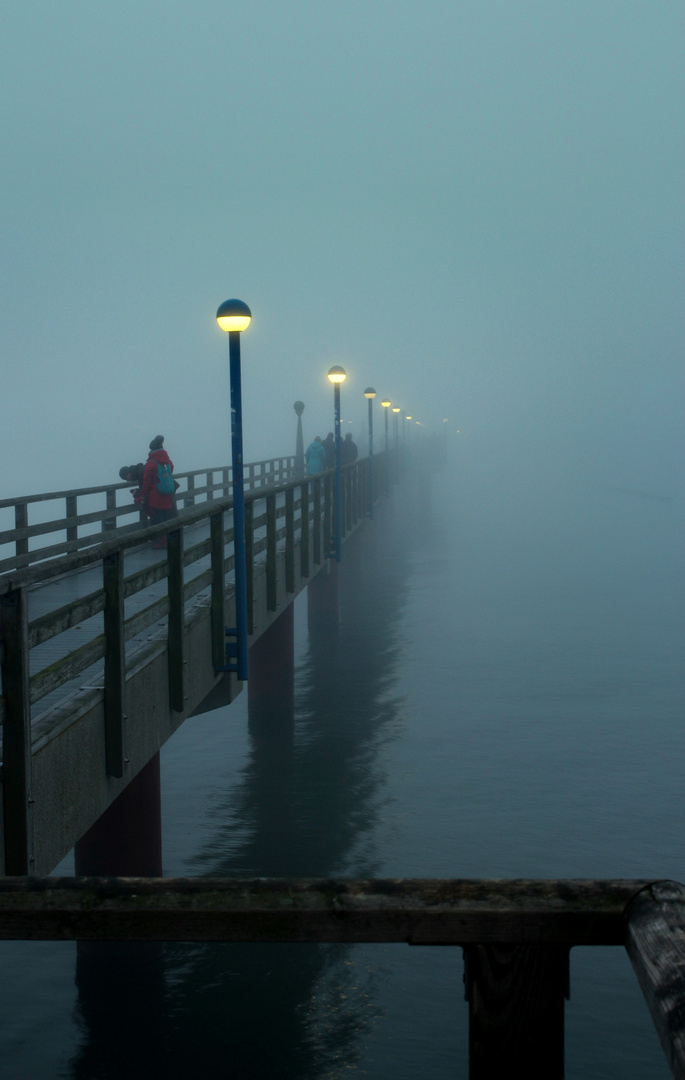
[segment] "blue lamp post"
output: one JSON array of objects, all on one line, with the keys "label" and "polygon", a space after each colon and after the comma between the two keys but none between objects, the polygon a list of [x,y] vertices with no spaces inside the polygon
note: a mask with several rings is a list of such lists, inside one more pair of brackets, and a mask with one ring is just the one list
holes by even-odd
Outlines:
[{"label": "blue lamp post", "polygon": [[394,479],[396,483],[399,476],[400,467],[399,466],[399,452],[398,429],[398,418],[400,411],[400,407],[395,406],[392,410],[394,415]]},{"label": "blue lamp post", "polygon": [[373,520],[374,500],[373,469],[373,419],[372,406],[376,393],[375,388],[369,387],[364,391],[364,395],[368,400],[368,428],[369,450],[369,516]]},{"label": "blue lamp post", "polygon": [[342,460],[341,418],[340,403],[340,387],[346,376],[345,370],[339,366],[332,366],[328,373],[328,378],[333,385],[334,392],[335,428],[336,463],[336,561],[341,563],[342,557],[342,482],[341,478]]},{"label": "blue lamp post", "polygon": [[233,510],[236,628],[227,630],[229,634],[235,632],[236,644],[236,665],[227,665],[226,670],[236,670],[238,680],[246,681],[248,676],[247,587],[246,574],[243,461],[241,371],[240,360],[240,333],[247,328],[251,320],[251,310],[242,300],[230,299],[221,304],[216,315],[217,321],[222,330],[228,332],[229,342],[233,490]]},{"label": "blue lamp post", "polygon": [[385,420],[385,494],[389,495],[389,477],[390,473],[389,450],[388,418],[391,401],[386,398],[381,401]]}]

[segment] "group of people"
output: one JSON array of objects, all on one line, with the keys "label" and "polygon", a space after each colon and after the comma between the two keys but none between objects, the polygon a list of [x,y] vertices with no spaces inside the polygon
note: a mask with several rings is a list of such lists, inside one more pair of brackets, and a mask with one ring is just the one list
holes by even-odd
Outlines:
[{"label": "group of people", "polygon": [[[119,475],[124,481],[138,485],[131,492],[135,503],[141,506],[152,524],[159,524],[177,515],[175,492],[179,485],[173,478],[173,463],[163,446],[164,440],[163,435],[158,435],[149,443],[149,454],[146,462],[120,468]],[[157,548],[166,548],[166,535],[151,546]]]},{"label": "group of people", "polygon": [[[336,463],[336,454],[335,437],[330,431],[324,441],[317,435],[307,448],[305,456],[307,475],[313,476],[335,467]],[[358,449],[352,438],[352,433],[347,433],[341,447],[341,454],[342,464],[345,465],[355,461],[358,455]]]}]

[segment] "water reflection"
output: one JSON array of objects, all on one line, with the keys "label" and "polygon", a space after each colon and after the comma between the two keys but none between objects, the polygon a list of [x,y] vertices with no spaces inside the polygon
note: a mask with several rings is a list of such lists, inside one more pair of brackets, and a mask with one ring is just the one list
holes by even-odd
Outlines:
[{"label": "water reflection", "polygon": [[[191,862],[193,874],[229,876],[374,876],[382,862],[372,837],[385,796],[384,747],[402,731],[401,709],[393,688],[402,647],[398,627],[404,601],[410,549],[396,531],[391,513],[346,544],[334,616],[315,601],[311,604],[307,652],[297,668],[294,707],[286,694],[281,708],[253,709],[249,722],[249,757],[239,783],[226,792],[212,810],[213,832]],[[80,966],[77,976],[84,1043],[70,1070],[73,1077],[156,1076],[185,1077],[199,1071],[205,1076],[308,1078],[335,1075],[355,1062],[360,1035],[376,1016],[374,978],[365,961],[346,946],[167,944],[163,979],[155,957],[147,971],[141,955],[115,949],[101,969]],[[319,592],[336,586],[335,578],[327,578]]]}]

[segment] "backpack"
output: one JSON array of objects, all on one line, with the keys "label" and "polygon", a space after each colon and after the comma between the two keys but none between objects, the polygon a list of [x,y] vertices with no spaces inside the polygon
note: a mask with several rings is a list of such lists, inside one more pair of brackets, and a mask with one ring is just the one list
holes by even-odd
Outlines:
[{"label": "backpack", "polygon": [[157,489],[160,493],[165,495],[174,494],[175,490],[175,484],[170,465],[165,463],[157,463],[157,481],[156,485]]}]

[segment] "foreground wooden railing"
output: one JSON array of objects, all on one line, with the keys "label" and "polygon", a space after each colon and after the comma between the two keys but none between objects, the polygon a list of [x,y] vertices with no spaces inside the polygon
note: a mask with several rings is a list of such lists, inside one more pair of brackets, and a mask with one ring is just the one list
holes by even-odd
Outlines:
[{"label": "foreground wooden railing", "polygon": [[[29,495],[0,501],[0,519],[6,514],[14,517],[14,527],[0,530],[0,552],[4,545],[15,550],[0,557],[0,573],[30,565],[37,561],[77,551],[100,541],[100,532],[136,530],[144,519],[144,514],[128,495],[131,483],[114,484]],[[179,510],[191,507],[198,502],[230,497],[233,467],[222,467],[175,473],[175,479],[181,484],[176,497]],[[254,492],[286,483],[295,478],[295,457],[289,456],[244,464],[244,484],[246,492]],[[29,507],[44,509],[52,515],[50,520],[29,523]],[[97,504],[97,509],[82,510],[83,504]],[[39,546],[32,546],[32,541],[39,541]]]},{"label": "foreground wooden railing", "polygon": [[412,945],[448,945],[464,947],[469,1018],[470,1076],[472,1080],[513,1075],[550,1079],[564,1076],[564,1004],[568,983],[568,952],[573,946],[625,945],[632,961],[674,1077],[685,1076],[685,889],[675,882],[636,880],[378,880],[374,881],[93,878],[0,878],[0,939],[276,942],[405,942]]}]

